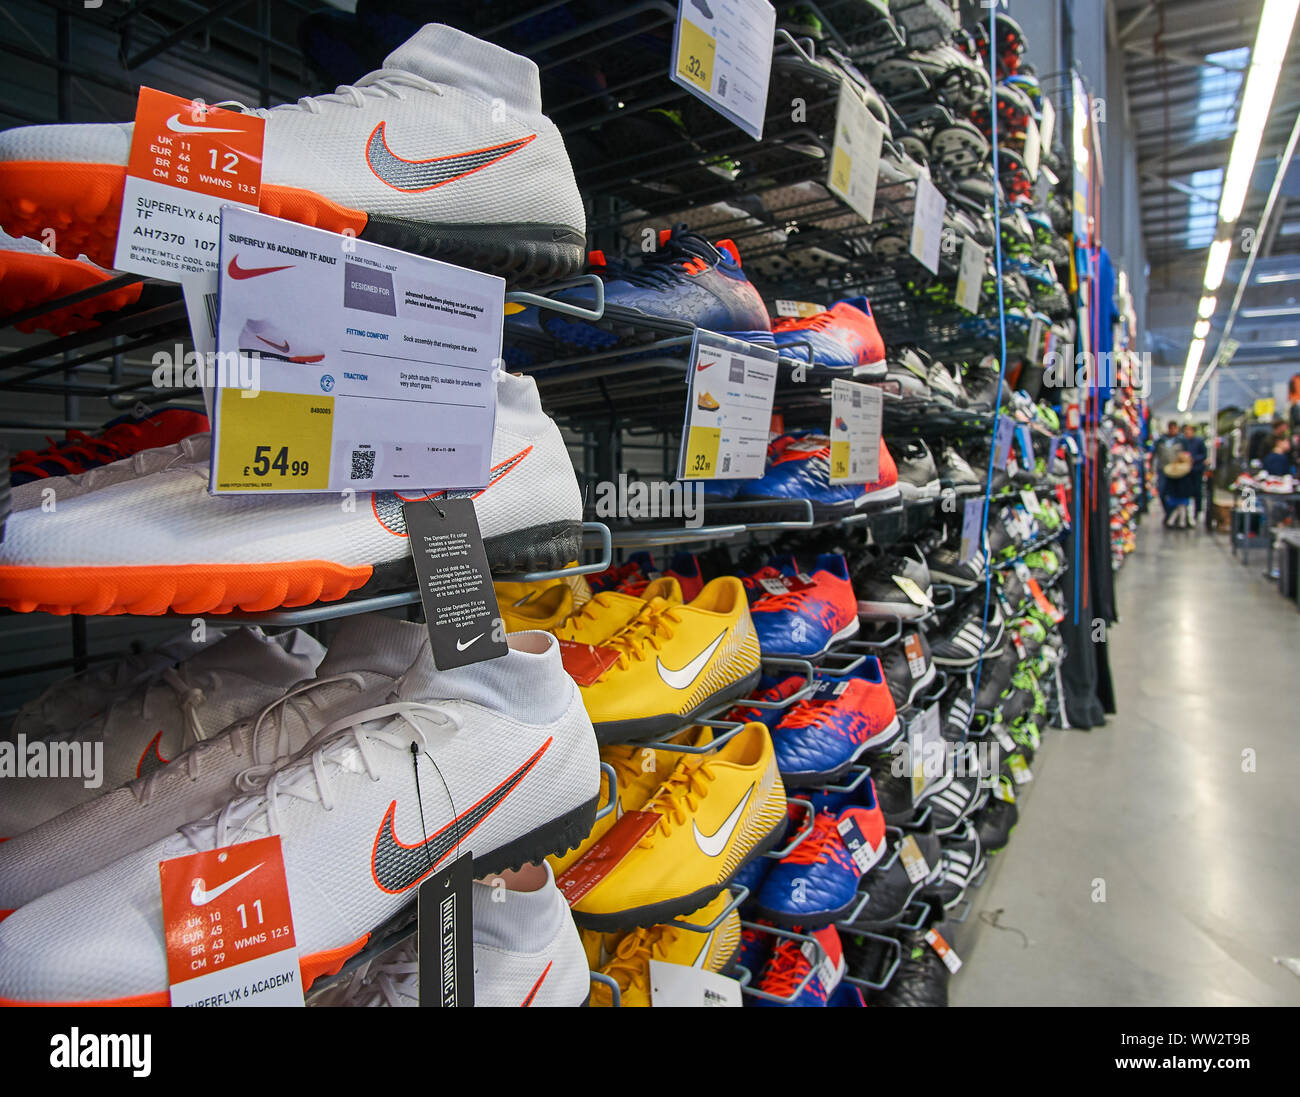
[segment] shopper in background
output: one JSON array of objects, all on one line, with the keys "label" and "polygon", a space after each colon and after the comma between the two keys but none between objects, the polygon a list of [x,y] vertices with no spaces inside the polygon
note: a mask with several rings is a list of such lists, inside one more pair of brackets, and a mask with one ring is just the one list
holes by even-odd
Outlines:
[{"label": "shopper in background", "polygon": [[1176,453],[1180,448],[1177,421],[1170,419],[1167,424],[1166,433],[1156,440],[1154,446],[1154,462],[1157,475],[1157,492],[1167,518],[1169,510],[1167,478],[1163,468],[1173,460]]},{"label": "shopper in background", "polygon": [[1203,497],[1205,482],[1205,474],[1208,457],[1206,442],[1197,432],[1194,426],[1189,423],[1184,426],[1183,435],[1183,447],[1192,460],[1192,479],[1190,499],[1193,517],[1198,520],[1203,510]]},{"label": "shopper in background", "polygon": [[1283,476],[1293,473],[1294,463],[1290,438],[1284,435],[1275,439],[1275,443],[1272,452],[1263,459],[1262,467],[1264,472],[1276,476]]}]

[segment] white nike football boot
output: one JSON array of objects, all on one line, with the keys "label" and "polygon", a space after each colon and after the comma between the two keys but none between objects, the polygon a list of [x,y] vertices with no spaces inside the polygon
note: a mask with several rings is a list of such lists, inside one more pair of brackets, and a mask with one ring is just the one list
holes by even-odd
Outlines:
[{"label": "white nike football boot", "polygon": [[51,685],[37,697],[25,703],[14,716],[1,738],[13,741],[19,733],[31,740],[74,729],[103,711],[114,700],[146,682],[157,681],[164,669],[191,657],[228,634],[229,630],[210,625],[204,628],[201,640],[195,640],[190,627],[148,651],[133,653],[112,661],[97,664]]},{"label": "white nike football boot", "polygon": [[563,669],[556,638],[536,631],[512,634],[505,657],[439,672],[427,647],[379,704],[373,694],[320,728],[299,754],[269,777],[261,791],[232,799],[218,811],[112,864],[42,896],[0,922],[0,1002],[122,1002],[165,1005],[170,1000],[157,863],[171,858],[280,834],[304,990],[320,975],[334,973],[377,932],[387,932],[408,916],[420,882],[459,854],[472,853],[476,877],[534,862],[577,845],[592,827],[600,781],[598,747],[576,686]]},{"label": "white nike football boot", "polygon": [[[251,612],[337,599],[369,583],[374,588],[413,585],[413,567],[401,504],[430,497],[425,492],[296,495],[269,497],[208,495],[208,462],[185,463],[178,458],[143,476],[104,475],[94,488],[59,501],[53,513],[34,507],[10,515],[0,553],[0,604],[20,611],[97,614],[226,613],[237,607]],[[580,554],[582,503],[574,471],[560,431],[542,409],[534,379],[498,373],[496,417],[489,486],[478,492],[450,492],[451,496],[472,498],[491,567],[506,571],[562,567]]]},{"label": "white nike football boot", "polygon": [[[430,23],[385,59],[385,67],[333,92],[264,110],[221,104],[266,118],[260,202],[261,212],[502,275],[515,283],[559,280],[579,271],[585,258],[585,215],[569,159],[557,127],[542,114],[539,73],[535,62],[447,26]],[[83,252],[99,265],[112,266],[132,123],[29,126],[0,132],[0,226],[13,235],[39,237],[43,229],[55,226],[57,253],[73,259]],[[178,134],[218,124],[185,113],[167,121]]]},{"label": "white nike football boot", "polygon": [[251,716],[299,681],[312,677],[325,652],[322,646],[300,629],[269,639],[257,629],[241,629],[198,652],[182,664],[164,669],[156,680],[147,681],[111,703],[105,712],[80,726],[35,741],[19,738],[0,744],[0,837],[12,838],[61,813],[160,768],[193,745],[215,735],[236,720]]},{"label": "white nike football boot", "polygon": [[316,363],[325,359],[325,352],[319,348],[298,340],[292,340],[270,320],[250,319],[246,321],[239,338],[239,350],[241,354],[256,354],[262,357],[294,363]]},{"label": "white nike football boot", "polygon": [[[589,995],[590,981],[586,954],[569,909],[555,882],[549,865],[545,865],[545,884],[533,891],[517,891],[491,882],[475,881],[472,886],[474,981],[475,1007],[572,1007],[584,1005]],[[380,1007],[413,1007],[419,1004],[418,938],[413,935],[359,969],[350,983],[309,1005]]]},{"label": "white nike football boot", "polygon": [[264,780],[274,766],[299,750],[336,708],[354,705],[360,695],[391,684],[409,668],[428,641],[427,626],[372,614],[344,619],[313,679],[300,682],[252,716],[192,746],[153,772],[63,812],[0,845],[0,916],[174,832],[181,824],[203,817]]}]

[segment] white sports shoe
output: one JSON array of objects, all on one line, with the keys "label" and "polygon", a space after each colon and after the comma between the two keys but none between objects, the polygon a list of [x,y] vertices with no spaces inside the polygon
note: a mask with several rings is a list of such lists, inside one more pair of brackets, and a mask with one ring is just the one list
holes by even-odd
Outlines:
[{"label": "white sports shoe", "polygon": [[[583,1005],[589,996],[590,978],[581,938],[548,863],[545,884],[534,892],[515,891],[477,881],[472,884],[473,920],[474,994],[476,1007],[573,1007]],[[419,1005],[419,973],[417,937],[411,936],[359,969],[350,983],[327,999],[310,1004],[373,1007],[413,1007]]]},{"label": "white sports shoe", "polygon": [[299,750],[337,707],[355,706],[358,696],[392,684],[414,661],[428,641],[427,627],[374,614],[345,619],[313,679],[300,682],[258,712],[195,744],[155,771],[67,810],[0,845],[0,916],[174,832],[180,825],[213,812],[233,797],[258,785],[276,764]]},{"label": "white sports shoe", "polygon": [[[426,493],[358,493],[345,509],[337,495],[300,495],[269,498],[210,496],[207,461],[187,463],[178,456],[141,476],[105,472],[92,488],[67,498],[61,493],[54,513],[31,507],[10,515],[0,553],[0,604],[20,611],[40,610],[57,613],[226,613],[237,607],[252,612],[339,598],[371,582],[373,586],[412,585],[414,573],[401,503],[429,497]],[[508,571],[563,567],[580,554],[582,503],[573,467],[558,427],[542,410],[534,379],[498,373],[491,479],[483,491],[447,494],[473,498],[490,565]]]},{"label": "white sports shoe", "polygon": [[[559,280],[579,271],[584,260],[586,216],[559,130],[542,113],[538,67],[532,61],[447,26],[430,23],[386,58],[384,68],[334,92],[267,109],[237,108],[266,118],[260,211],[499,274],[519,282]],[[15,236],[38,236],[46,226],[57,226],[57,252],[72,259],[82,252],[101,265],[112,265],[132,123],[23,126],[0,133],[0,226]]]},{"label": "white sports shoe", "polygon": [[576,686],[563,669],[556,638],[538,631],[512,634],[506,656],[466,667],[438,672],[427,647],[380,704],[366,703],[322,726],[297,756],[270,776],[261,792],[231,799],[223,808],[173,835],[30,902],[0,923],[0,1002],[122,1002],[167,1005],[168,981],[158,870],[160,860],[280,834],[304,990],[321,974],[336,972],[376,931],[406,915],[420,881],[459,853],[472,852],[476,876],[518,867],[576,846],[592,827],[600,781],[597,741]]},{"label": "white sports shoe", "polygon": [[246,354],[258,354],[262,357],[296,363],[313,363],[322,361],[325,357],[325,352],[319,348],[297,340],[292,340],[269,320],[250,319],[244,325],[239,338],[239,352]]},{"label": "white sports shoe", "polygon": [[[14,774],[0,777],[0,837],[12,838],[73,807],[156,770],[188,748],[220,732],[232,722],[254,714],[296,682],[312,676],[324,655],[323,647],[300,629],[269,639],[257,629],[241,629],[202,649],[180,665],[164,668],[156,680],[148,680],[112,702],[105,712],[76,728],[60,731],[37,742],[14,739]],[[38,759],[43,771],[33,772]],[[62,775],[52,775],[57,764]]]},{"label": "white sports shoe", "polygon": [[43,693],[24,704],[14,716],[2,738],[11,741],[22,733],[29,741],[76,728],[101,712],[114,700],[143,683],[157,680],[164,669],[184,660],[227,635],[229,630],[213,626],[207,626],[201,642],[195,641],[189,628],[148,651],[130,654],[120,659],[98,664],[52,684]]}]

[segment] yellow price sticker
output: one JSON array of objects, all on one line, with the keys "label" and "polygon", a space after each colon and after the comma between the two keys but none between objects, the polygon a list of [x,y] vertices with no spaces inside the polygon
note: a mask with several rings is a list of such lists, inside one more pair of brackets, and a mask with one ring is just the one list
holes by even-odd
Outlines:
[{"label": "yellow price sticker", "polygon": [[716,470],[721,434],[720,428],[710,427],[691,427],[688,439],[687,457],[685,467],[689,478],[708,478],[713,476]]},{"label": "yellow price sticker", "polygon": [[677,72],[680,77],[691,82],[708,94],[712,88],[712,75],[716,51],[716,40],[704,30],[687,20],[681,20],[677,61]]},{"label": "yellow price sticker", "polygon": [[847,194],[850,189],[852,158],[844,148],[838,145],[834,148],[831,170],[831,186],[843,194]]},{"label": "yellow price sticker", "polygon": [[327,490],[329,485],[334,403],[333,397],[264,391],[249,399],[222,399],[219,414],[220,441],[217,474],[217,489],[234,491]]},{"label": "yellow price sticker", "polygon": [[831,478],[836,479],[848,478],[850,471],[850,443],[846,441],[837,441],[832,443],[831,450]]}]

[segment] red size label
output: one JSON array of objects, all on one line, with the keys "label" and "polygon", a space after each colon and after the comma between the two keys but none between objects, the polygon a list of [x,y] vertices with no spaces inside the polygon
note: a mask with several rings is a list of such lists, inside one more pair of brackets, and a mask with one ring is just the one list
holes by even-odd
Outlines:
[{"label": "red size label", "polygon": [[618,660],[619,652],[610,648],[560,639],[559,646],[563,667],[579,686],[591,686]]},{"label": "red size label", "polygon": [[174,985],[296,947],[280,837],[274,835],[239,844],[159,862],[163,915],[170,984]]},{"label": "red size label", "polygon": [[127,169],[128,176],[257,207],[261,183],[265,121],[259,115],[236,112],[145,87],[140,88]]},{"label": "red size label", "polygon": [[627,854],[662,818],[658,812],[630,811],[624,814],[582,857],[565,871],[556,882],[565,899],[571,907],[584,897],[620,863]]}]

